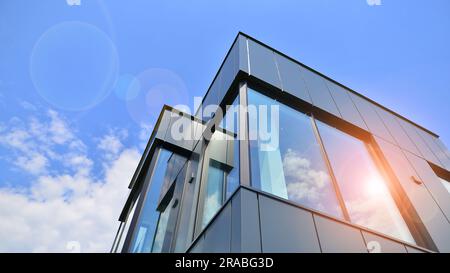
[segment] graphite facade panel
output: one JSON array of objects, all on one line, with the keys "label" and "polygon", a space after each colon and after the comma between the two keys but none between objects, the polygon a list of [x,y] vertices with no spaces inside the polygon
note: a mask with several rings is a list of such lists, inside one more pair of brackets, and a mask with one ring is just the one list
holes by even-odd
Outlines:
[{"label": "graphite facade panel", "polygon": [[307,88],[312,100],[312,104],[317,107],[326,111],[338,117],[342,117],[341,116],[338,109],[333,99],[327,86],[324,78],[317,74],[301,66],[300,67],[301,73],[306,83]]},{"label": "graphite facade panel", "polygon": [[398,146],[417,155],[421,156],[421,154],[414,143],[410,139],[402,128],[394,115],[379,107],[375,106],[376,111],[395,140]]},{"label": "graphite facade panel", "polygon": [[307,89],[306,84],[301,74],[300,65],[293,62],[285,57],[275,53],[277,63],[281,78],[283,91],[284,91],[309,103],[312,103],[310,96]]},{"label": "graphite facade panel", "polygon": [[378,115],[375,110],[374,105],[370,102],[357,95],[350,93],[351,99],[355,104],[359,112],[362,116],[371,133],[380,137],[392,143],[396,143],[395,142],[391,135]]},{"label": "graphite facade panel", "polygon": [[323,253],[340,253],[344,252],[349,253],[367,253],[367,249],[360,230],[355,228],[333,220],[318,215],[314,215],[314,217],[321,248]]},{"label": "graphite facade panel", "polygon": [[409,153],[405,153],[409,161],[412,165],[419,176],[422,182],[424,183],[438,205],[449,221],[450,217],[450,196],[440,181],[438,177],[428,163],[423,159],[414,155]]},{"label": "graphite facade panel", "polygon": [[262,195],[258,195],[261,224],[262,252],[266,253],[283,252],[320,252],[320,248],[311,212],[306,211],[267,197]]},{"label": "graphite facade panel", "polygon": [[424,141],[419,135],[417,131],[415,126],[403,120],[399,119],[400,120],[400,124],[407,134],[417,147],[418,149],[425,159],[439,166],[442,166],[437,158],[431,151],[427,145]]},{"label": "graphite facade panel", "polygon": [[[431,239],[439,251],[448,252],[450,251],[450,233],[447,231],[450,230],[450,225],[447,219],[427,189],[424,185],[415,183],[413,177],[417,177],[417,174],[414,170],[401,150],[396,146],[376,137],[375,139],[392,169],[396,177],[400,183],[406,195],[404,198],[408,198],[419,218],[412,220],[424,225]],[[402,202],[403,206],[407,206],[406,201]]]},{"label": "graphite facade panel", "polygon": [[257,253],[261,252],[261,242],[258,203],[257,194],[244,188],[241,188],[232,199],[232,235],[231,252],[248,253]]},{"label": "graphite facade panel", "polygon": [[343,88],[332,82],[327,80],[327,84],[329,88],[331,94],[343,119],[350,123],[359,127],[365,130],[368,130],[367,126],[361,116],[351,99],[348,91]]},{"label": "graphite facade panel", "polygon": [[371,253],[407,253],[406,249],[404,245],[382,237],[368,232],[366,231],[362,231],[365,243],[366,243],[368,251]]},{"label": "graphite facade panel", "polygon": [[249,53],[250,65],[250,74],[255,76],[280,89],[282,89],[281,82],[276,62],[275,61],[275,56],[273,51],[251,40],[248,40]]}]

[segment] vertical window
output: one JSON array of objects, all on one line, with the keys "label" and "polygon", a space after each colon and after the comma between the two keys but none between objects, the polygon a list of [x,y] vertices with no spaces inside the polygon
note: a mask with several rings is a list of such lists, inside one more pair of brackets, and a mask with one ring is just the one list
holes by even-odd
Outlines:
[{"label": "vertical window", "polygon": [[220,209],[224,203],[239,186],[239,151],[238,134],[239,130],[238,125],[238,115],[237,106],[239,103],[239,98],[237,97],[232,104],[232,107],[228,107],[227,112],[220,122],[219,127],[213,134],[205,152],[204,163],[204,169],[202,180],[200,199],[199,222],[198,223],[199,229],[196,230],[197,234],[203,229]]},{"label": "vertical window", "polygon": [[[339,218],[343,216],[322,152],[312,126],[311,118],[277,102],[253,90],[249,90],[248,94],[249,114],[249,125],[251,176],[252,186],[264,191],[295,202],[304,206],[327,213]],[[277,110],[279,119],[275,118]]]},{"label": "vertical window", "polygon": [[387,184],[378,170],[372,159],[366,144],[360,140],[342,132],[321,122],[317,121],[317,126],[327,154],[346,206],[350,216],[350,220],[355,223],[411,243],[415,242],[391,194]]},{"label": "vertical window", "polygon": [[161,149],[157,158],[157,162],[152,173],[149,181],[146,195],[141,197],[146,197],[139,215],[138,221],[133,234],[134,238],[130,248],[130,252],[145,253],[151,252],[155,231],[159,216],[159,212],[157,210],[157,203],[159,199],[159,195],[163,184],[167,167],[167,163],[172,153],[166,150]]},{"label": "vertical window", "polygon": [[166,236],[167,224],[170,216],[171,208],[173,204],[173,198],[171,201],[166,207],[163,212],[160,213],[156,231],[153,243],[152,250],[153,253],[161,253],[162,251],[163,246],[165,237]]},{"label": "vertical window", "polygon": [[221,207],[223,200],[224,174],[225,176],[224,171],[220,169],[219,165],[211,161],[209,167],[207,176],[206,189],[206,194],[204,204],[202,222],[202,228],[204,228]]}]

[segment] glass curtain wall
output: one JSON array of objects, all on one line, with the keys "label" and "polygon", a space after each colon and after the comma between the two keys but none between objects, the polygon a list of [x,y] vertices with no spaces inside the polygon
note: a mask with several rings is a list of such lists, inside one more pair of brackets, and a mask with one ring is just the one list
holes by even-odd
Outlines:
[{"label": "glass curtain wall", "polygon": [[367,227],[385,234],[412,243],[416,243],[393,198],[387,183],[380,173],[371,156],[369,148],[365,142],[318,121],[311,117],[278,102],[256,91],[248,89],[250,162],[251,182],[253,187],[312,209],[343,219],[346,214],[346,220]]}]

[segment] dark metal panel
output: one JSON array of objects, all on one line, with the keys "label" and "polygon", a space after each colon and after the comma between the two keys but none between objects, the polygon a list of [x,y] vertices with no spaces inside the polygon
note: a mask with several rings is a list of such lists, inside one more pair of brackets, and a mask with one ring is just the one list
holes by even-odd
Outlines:
[{"label": "dark metal panel", "polygon": [[439,166],[441,166],[440,162],[439,161],[436,157],[431,151],[423,140],[419,135],[417,131],[415,126],[399,118],[398,117],[398,121],[400,121],[400,124],[417,147],[418,149],[425,159]]},{"label": "dark metal panel", "polygon": [[205,237],[202,251],[208,253],[229,253],[231,249],[231,203],[229,202],[222,210],[219,214],[208,227],[205,233]]},{"label": "dark metal panel", "polygon": [[[410,220],[423,225],[439,251],[450,251],[450,225],[447,219],[438,206],[424,185],[416,184],[412,178],[418,176],[399,147],[389,143],[381,138],[375,137],[375,139],[383,154],[406,195],[402,198],[407,198],[411,203],[414,210],[420,219],[412,219]],[[408,206],[406,200],[402,202],[404,206]]]},{"label": "dark metal panel", "polygon": [[407,252],[405,246],[402,244],[386,238],[364,231],[362,231],[362,232],[367,248],[370,253],[405,253]]},{"label": "dark metal panel", "polygon": [[411,140],[402,128],[394,115],[379,107],[375,106],[377,112],[381,118],[396,142],[400,147],[413,153],[417,155],[421,156],[421,154],[414,143]]},{"label": "dark metal panel", "polygon": [[[435,141],[449,160],[450,160],[450,152],[446,146],[439,138],[435,138]],[[450,170],[449,168],[448,170]]]},{"label": "dark metal panel", "polygon": [[331,94],[343,119],[365,130],[369,130],[368,129],[361,116],[351,99],[348,91],[341,87],[336,84],[326,80],[328,86]]},{"label": "dark metal panel", "polygon": [[445,153],[438,144],[435,137],[424,131],[418,128],[416,128],[416,130],[428,146],[433,153],[437,158],[442,165],[442,166],[448,170],[450,170],[450,160],[445,154]]},{"label": "dark metal panel", "polygon": [[250,74],[255,76],[260,79],[282,90],[281,82],[279,78],[279,73],[275,61],[274,52],[251,40],[248,40],[249,51],[250,65]]},{"label": "dark metal panel", "polygon": [[300,65],[299,65],[284,57],[276,53],[275,56],[280,74],[283,90],[284,91],[293,95],[307,102],[312,103],[310,96],[307,89],[306,84],[301,74]]},{"label": "dark metal panel", "polygon": [[350,96],[352,100],[361,114],[365,122],[368,127],[370,132],[392,143],[396,143],[392,137],[380,118],[376,112],[373,104],[357,95],[350,93]]},{"label": "dark metal panel", "polygon": [[262,251],[266,253],[277,252],[320,252],[320,248],[311,213],[304,210],[259,194],[259,203],[262,244]]},{"label": "dark metal panel", "polygon": [[327,86],[324,78],[313,72],[301,66],[299,66],[302,75],[306,83],[307,88],[312,100],[313,105],[335,115],[336,116],[341,117],[338,109],[333,99]]},{"label": "dark metal panel", "polygon": [[232,201],[232,235],[231,252],[253,253],[257,253],[261,252],[259,216],[257,194],[244,188],[241,188],[234,197]]},{"label": "dark metal panel", "polygon": [[367,249],[362,236],[360,230],[350,226],[327,218],[314,214],[314,218],[320,243],[321,247],[323,253],[338,253],[342,252],[349,253],[367,253]]},{"label": "dark metal panel", "polygon": [[409,161],[415,169],[421,180],[426,186],[429,191],[447,218],[450,219],[450,197],[447,191],[442,184],[436,174],[427,162],[423,159],[412,154],[405,152],[406,155]]},{"label": "dark metal panel", "polygon": [[248,59],[247,42],[247,38],[244,36],[239,34],[237,41],[239,50],[239,52],[238,57],[239,55],[238,62],[238,68],[243,71],[248,73],[249,72],[248,65]]}]

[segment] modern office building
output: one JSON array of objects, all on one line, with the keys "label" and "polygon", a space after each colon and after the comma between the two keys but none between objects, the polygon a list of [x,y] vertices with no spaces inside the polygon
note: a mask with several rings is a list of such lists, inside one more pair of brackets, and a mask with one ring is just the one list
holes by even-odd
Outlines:
[{"label": "modern office building", "polygon": [[381,252],[450,252],[450,153],[436,134],[245,34],[239,33],[195,114],[190,115],[167,106],[163,108],[147,146],[129,186],[130,193],[119,219],[120,225],[112,248],[113,252]]}]

